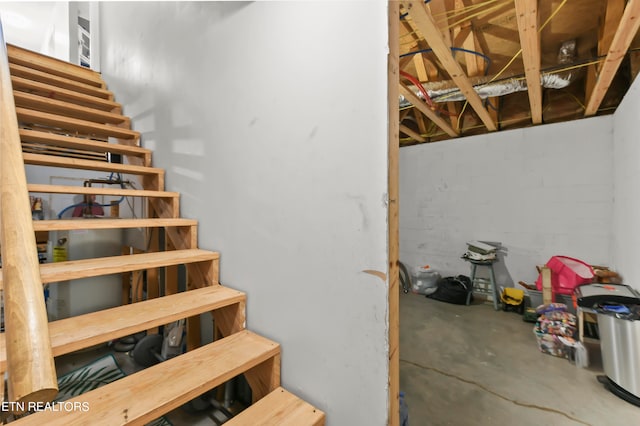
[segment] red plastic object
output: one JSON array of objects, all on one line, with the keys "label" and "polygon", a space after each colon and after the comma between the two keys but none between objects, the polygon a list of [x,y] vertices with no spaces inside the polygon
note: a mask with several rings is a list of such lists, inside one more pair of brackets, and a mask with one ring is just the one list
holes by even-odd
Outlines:
[{"label": "red plastic object", "polygon": [[[592,267],[588,264],[580,260],[574,258],[563,256],[553,256],[545,265],[551,269],[551,279],[553,292],[557,294],[572,295],[575,288],[581,285],[591,283],[594,277],[594,272]],[[542,290],[542,278],[540,274],[536,282],[536,286],[538,290]]]}]

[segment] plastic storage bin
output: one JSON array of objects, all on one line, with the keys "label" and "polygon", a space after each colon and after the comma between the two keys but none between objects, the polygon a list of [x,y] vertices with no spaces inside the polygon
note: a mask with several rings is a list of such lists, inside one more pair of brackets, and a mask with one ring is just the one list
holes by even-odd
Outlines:
[{"label": "plastic storage bin", "polygon": [[[527,289],[525,292],[525,307],[531,307],[536,308],[543,303],[543,296],[541,291]],[[568,295],[556,295],[556,302],[565,304],[567,307],[567,312],[571,313],[576,314],[576,309],[573,302],[572,297]],[[526,300],[528,297],[528,301]]]},{"label": "plastic storage bin", "polygon": [[[551,269],[551,279],[553,291],[557,294],[572,295],[575,288],[580,285],[591,283],[594,277],[594,272],[591,266],[580,260],[564,256],[553,256],[545,265]],[[540,275],[535,283],[538,290],[542,290],[542,276]]]}]

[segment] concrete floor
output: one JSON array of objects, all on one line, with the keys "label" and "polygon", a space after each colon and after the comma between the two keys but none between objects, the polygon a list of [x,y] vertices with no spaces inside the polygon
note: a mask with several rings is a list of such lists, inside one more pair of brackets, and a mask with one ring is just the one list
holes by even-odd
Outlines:
[{"label": "concrete floor", "polygon": [[[590,365],[587,369],[578,368],[565,359],[555,357],[539,352],[531,323],[523,322],[521,316],[511,312],[495,311],[490,303],[476,302],[469,306],[448,304],[410,293],[400,295],[400,388],[405,394],[405,400],[409,408],[409,422],[410,426],[471,425],[477,426],[488,425],[495,426],[517,424],[521,426],[536,425],[640,425],[640,408],[626,402],[609,392],[597,381],[596,376],[603,374],[598,345],[589,345]],[[113,353],[124,372],[130,375],[140,368],[127,353],[113,352],[111,348],[101,347],[56,358],[59,375],[86,364],[108,352]],[[208,413],[190,414],[180,408],[166,415],[175,426],[208,426],[217,424]]]},{"label": "concrete floor", "polygon": [[511,312],[495,311],[490,303],[476,302],[469,306],[448,304],[410,293],[400,296],[400,389],[404,392],[409,411],[409,425],[414,426],[461,425],[587,425],[640,424],[640,408],[624,401],[608,391],[597,381],[596,376],[603,374],[598,345],[589,345],[590,364],[588,368],[578,368],[567,360],[541,353],[538,349],[532,323],[523,322],[521,316]]}]

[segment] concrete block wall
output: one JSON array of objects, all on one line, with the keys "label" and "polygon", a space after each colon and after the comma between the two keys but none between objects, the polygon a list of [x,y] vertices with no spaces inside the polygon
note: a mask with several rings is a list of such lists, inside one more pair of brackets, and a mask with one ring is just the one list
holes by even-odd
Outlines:
[{"label": "concrete block wall", "polygon": [[637,224],[640,213],[640,150],[637,127],[640,117],[640,81],[636,80],[615,113],[613,122],[614,134],[613,141],[614,161],[614,182],[615,194],[612,241],[613,264],[616,269],[623,277],[624,282],[640,290],[640,266],[637,253],[640,246],[640,233]]},{"label": "concrete block wall", "polygon": [[593,264],[609,264],[613,197],[612,156],[612,115],[564,123],[548,125],[401,148],[400,153],[400,259],[409,267],[428,264],[443,275],[470,274],[469,265],[460,258],[466,249],[466,242],[472,240],[500,242],[506,248],[505,255],[495,266],[498,284],[508,286],[521,280],[531,283],[537,278],[536,264],[544,264],[552,255],[564,255],[578,258]]}]

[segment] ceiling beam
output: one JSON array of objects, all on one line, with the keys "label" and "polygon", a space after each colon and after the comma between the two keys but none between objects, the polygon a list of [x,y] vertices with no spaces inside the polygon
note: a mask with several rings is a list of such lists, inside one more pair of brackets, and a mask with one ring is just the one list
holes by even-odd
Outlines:
[{"label": "ceiling beam", "polygon": [[[597,56],[605,56],[610,48],[618,26],[621,20],[625,8],[626,0],[607,0],[604,18],[600,23],[598,30],[598,35]],[[587,69],[587,73],[585,81],[585,93],[587,96],[593,91],[597,78],[598,72],[602,67],[601,63],[596,63],[591,65]]]},{"label": "ceiling beam", "polygon": [[418,111],[414,111],[414,116],[417,123],[420,134],[428,134],[428,130],[424,114]]},{"label": "ceiling beam", "polygon": [[399,127],[400,132],[404,133],[405,134],[415,140],[422,143],[426,142],[426,139],[419,134],[413,130],[404,125],[400,124]]},{"label": "ceiling beam", "polygon": [[[432,16],[446,16],[448,11],[448,6],[445,1],[438,1],[434,2],[430,2],[428,6]],[[438,25],[445,44],[448,48],[452,47],[451,33],[449,26],[448,19],[439,20]],[[447,102],[446,107],[449,112],[449,120],[453,128],[458,128],[458,116],[456,112],[457,110],[455,102]]]},{"label": "ceiling beam", "polygon": [[532,120],[533,124],[542,124],[542,93],[540,81],[540,39],[538,27],[538,0],[515,0],[515,6],[524,66],[528,90],[528,94]]},{"label": "ceiling beam", "polygon": [[429,11],[426,9],[422,0],[418,1],[403,1],[402,4],[407,11],[414,22],[414,26],[422,33],[425,39],[451,78],[456,84],[464,95],[467,101],[476,112],[489,131],[493,131],[498,130],[488,111],[484,107],[482,101],[474,89],[471,83],[459,64],[454,58],[450,49],[447,45],[440,30]]},{"label": "ceiling beam", "polygon": [[603,64],[599,71],[595,85],[588,97],[588,102],[585,109],[585,116],[590,116],[595,115],[602,102],[627,51],[640,26],[640,0],[630,0],[627,4]]},{"label": "ceiling beam", "polygon": [[439,127],[448,134],[453,137],[459,136],[459,133],[454,130],[443,118],[434,111],[430,109],[428,105],[423,101],[410,89],[402,83],[400,83],[400,92],[405,98],[408,101],[417,109],[425,115]]}]

